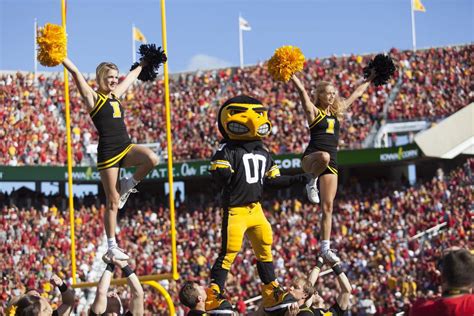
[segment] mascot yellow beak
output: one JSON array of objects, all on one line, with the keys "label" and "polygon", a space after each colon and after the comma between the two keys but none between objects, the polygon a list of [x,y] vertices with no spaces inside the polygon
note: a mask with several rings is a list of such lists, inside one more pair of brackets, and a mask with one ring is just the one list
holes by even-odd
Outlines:
[{"label": "mascot yellow beak", "polygon": [[261,104],[261,102],[253,98],[246,96],[240,96],[227,100],[220,110],[218,120],[219,129],[224,138],[234,140],[245,140],[243,141],[259,140],[270,134],[271,128],[271,124],[268,118],[268,109]]}]

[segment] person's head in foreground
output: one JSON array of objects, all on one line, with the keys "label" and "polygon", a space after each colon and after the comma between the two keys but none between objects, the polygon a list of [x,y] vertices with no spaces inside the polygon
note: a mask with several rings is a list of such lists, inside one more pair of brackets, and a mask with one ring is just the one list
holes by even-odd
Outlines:
[{"label": "person's head in foreground", "polygon": [[107,294],[107,305],[106,310],[104,314],[106,316],[118,316],[122,315],[122,303],[120,298],[117,292],[115,291],[109,291]]},{"label": "person's head in foreground", "polygon": [[53,312],[52,308],[48,301],[43,297],[36,295],[27,294],[22,296],[16,303],[16,309],[15,316],[51,316]]},{"label": "person's head in foreground", "polygon": [[312,297],[312,305],[318,308],[323,308],[325,304],[323,298],[319,295],[318,291],[314,288],[309,280],[302,277],[300,277],[295,279],[290,287],[290,293],[297,299],[299,307],[302,305]]},{"label": "person's head in foreground", "polygon": [[450,291],[452,295],[455,295],[457,290],[461,294],[468,292],[471,293],[474,286],[474,257],[468,250],[459,248],[450,248],[445,254],[441,261],[441,265],[442,285],[443,291]]},{"label": "person's head in foreground", "polygon": [[190,281],[186,281],[181,288],[179,292],[179,298],[181,303],[186,306],[193,310],[200,310],[205,311],[205,302],[207,297],[205,289],[197,283]]}]

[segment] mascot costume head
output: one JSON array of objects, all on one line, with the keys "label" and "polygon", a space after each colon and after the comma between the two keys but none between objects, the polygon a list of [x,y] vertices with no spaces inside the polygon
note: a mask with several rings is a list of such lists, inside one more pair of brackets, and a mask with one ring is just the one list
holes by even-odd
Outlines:
[{"label": "mascot costume head", "polygon": [[240,141],[251,141],[260,140],[264,137],[269,135],[271,130],[271,124],[268,118],[268,108],[264,107],[260,101],[251,97],[245,95],[241,95],[227,100],[221,107],[218,114],[218,124],[219,130],[225,140]]}]

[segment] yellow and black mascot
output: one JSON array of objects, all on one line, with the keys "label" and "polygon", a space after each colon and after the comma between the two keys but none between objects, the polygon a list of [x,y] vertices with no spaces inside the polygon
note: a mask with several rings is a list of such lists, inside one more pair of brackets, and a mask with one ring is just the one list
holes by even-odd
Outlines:
[{"label": "yellow and black mascot", "polygon": [[265,216],[260,203],[264,186],[269,185],[275,187],[287,187],[297,183],[305,184],[312,178],[308,175],[280,176],[279,168],[272,159],[270,153],[265,149],[261,140],[271,132],[271,124],[268,118],[268,109],[258,100],[245,95],[241,95],[227,100],[220,109],[218,116],[218,128],[224,138],[212,159],[210,169],[214,183],[221,191],[221,196],[223,212],[222,235],[222,247],[218,257],[211,271],[211,284],[207,291],[206,309],[209,314],[232,314],[232,306],[223,295],[226,277],[236,256],[241,249],[244,236],[249,239],[257,259],[257,268],[260,279],[263,283],[262,290],[263,306],[266,312],[278,313],[284,310],[295,301],[294,297],[282,289],[276,280],[271,249],[273,239],[271,226]]}]

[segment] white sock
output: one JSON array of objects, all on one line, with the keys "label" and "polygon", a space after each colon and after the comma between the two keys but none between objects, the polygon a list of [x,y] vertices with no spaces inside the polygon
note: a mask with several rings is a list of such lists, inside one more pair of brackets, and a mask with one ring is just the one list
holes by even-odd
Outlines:
[{"label": "white sock", "polygon": [[133,176],[129,179],[133,185],[133,187],[137,185],[140,181],[135,179]]},{"label": "white sock", "polygon": [[316,187],[317,185],[317,183],[318,177],[314,177],[316,178],[313,178],[312,183],[311,181],[310,185]]},{"label": "white sock", "polygon": [[108,249],[110,249],[118,247],[118,245],[117,245],[115,237],[111,238],[107,238],[107,241]]},{"label": "white sock", "polygon": [[328,240],[322,240],[321,243],[321,253],[324,253],[330,249],[330,241]]},{"label": "white sock", "polygon": [[133,176],[129,178],[126,178],[123,182],[123,186],[124,186],[123,190],[120,190],[124,193],[133,188],[141,181],[135,180]]}]

